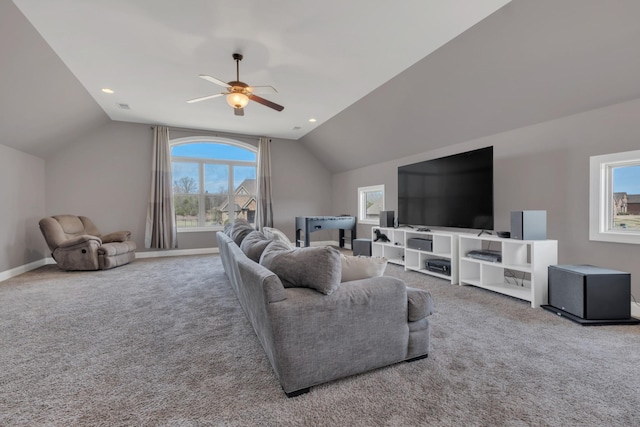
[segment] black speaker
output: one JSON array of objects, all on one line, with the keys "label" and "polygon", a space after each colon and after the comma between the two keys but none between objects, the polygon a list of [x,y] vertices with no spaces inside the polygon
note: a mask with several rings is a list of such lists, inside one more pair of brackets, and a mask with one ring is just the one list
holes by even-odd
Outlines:
[{"label": "black speaker", "polygon": [[380,211],[379,222],[379,226],[382,227],[394,227],[394,211]]},{"label": "black speaker", "polygon": [[546,210],[531,210],[527,211],[511,211],[511,239],[528,240],[546,240],[547,218]]},{"label": "black speaker", "polygon": [[593,320],[606,320],[629,319],[631,315],[630,273],[596,267],[588,265],[556,265],[548,267],[548,299],[549,305],[584,319]]}]

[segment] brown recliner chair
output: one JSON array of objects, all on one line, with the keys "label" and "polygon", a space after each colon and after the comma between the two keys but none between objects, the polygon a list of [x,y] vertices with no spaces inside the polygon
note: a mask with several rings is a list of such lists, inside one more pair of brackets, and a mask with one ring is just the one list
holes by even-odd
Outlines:
[{"label": "brown recliner chair", "polygon": [[60,268],[67,270],[99,270],[108,269],[129,263],[135,258],[136,243],[130,240],[131,233],[127,231],[121,231],[102,235],[92,221],[88,217],[71,215],[57,215],[41,219],[39,223],[40,228],[48,246],[52,252],[52,256]]}]

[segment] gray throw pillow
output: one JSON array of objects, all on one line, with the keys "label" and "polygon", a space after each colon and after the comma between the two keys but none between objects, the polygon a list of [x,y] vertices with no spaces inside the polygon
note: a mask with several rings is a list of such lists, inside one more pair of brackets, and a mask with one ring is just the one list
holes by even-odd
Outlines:
[{"label": "gray throw pillow", "polygon": [[271,240],[267,239],[263,233],[259,231],[255,230],[247,235],[242,241],[240,248],[245,254],[249,258],[257,263],[258,263],[263,252],[267,245],[271,243]]},{"label": "gray throw pillow", "polygon": [[278,275],[285,287],[303,287],[310,288],[327,295],[333,293],[340,286],[342,264],[339,251],[330,247],[309,247],[293,249],[289,249],[284,242],[274,240],[266,247],[260,259],[260,264]]},{"label": "gray throw pillow", "polygon": [[256,229],[244,219],[236,219],[232,227],[231,232],[231,237],[238,246],[240,246],[244,238],[250,233]]}]

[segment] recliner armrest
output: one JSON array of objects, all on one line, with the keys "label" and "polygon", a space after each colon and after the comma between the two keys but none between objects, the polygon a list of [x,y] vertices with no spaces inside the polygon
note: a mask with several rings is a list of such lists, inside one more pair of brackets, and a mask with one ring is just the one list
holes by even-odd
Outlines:
[{"label": "recliner armrest", "polygon": [[129,240],[131,235],[131,231],[119,231],[115,232],[109,233],[105,235],[101,235],[100,237],[103,243],[120,242],[124,242]]},{"label": "recliner armrest", "polygon": [[80,235],[65,241],[61,243],[58,247],[58,249],[67,249],[71,248],[75,246],[79,246],[87,242],[92,241],[97,241],[101,246],[102,241],[99,237],[90,235]]}]

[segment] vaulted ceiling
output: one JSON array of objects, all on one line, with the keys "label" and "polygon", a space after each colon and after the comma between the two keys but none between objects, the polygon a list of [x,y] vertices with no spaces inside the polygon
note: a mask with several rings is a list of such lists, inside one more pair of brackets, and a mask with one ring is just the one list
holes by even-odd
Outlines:
[{"label": "vaulted ceiling", "polygon": [[[347,170],[640,97],[640,31],[637,24],[640,2],[633,0],[480,0],[349,1],[299,2],[285,0],[230,2],[197,0],[189,3],[146,0],[18,0],[0,2],[0,94],[0,143],[44,158],[70,141],[112,120],[269,136],[299,140],[333,172]],[[185,100],[219,92],[221,88],[197,77],[205,73],[225,81],[236,80],[232,52],[245,54],[240,66],[240,79],[254,85],[273,85],[279,92],[262,96],[286,107],[281,113],[251,102],[242,117],[235,117],[223,97],[188,105]],[[116,92],[108,96],[100,90],[108,86]]]}]

